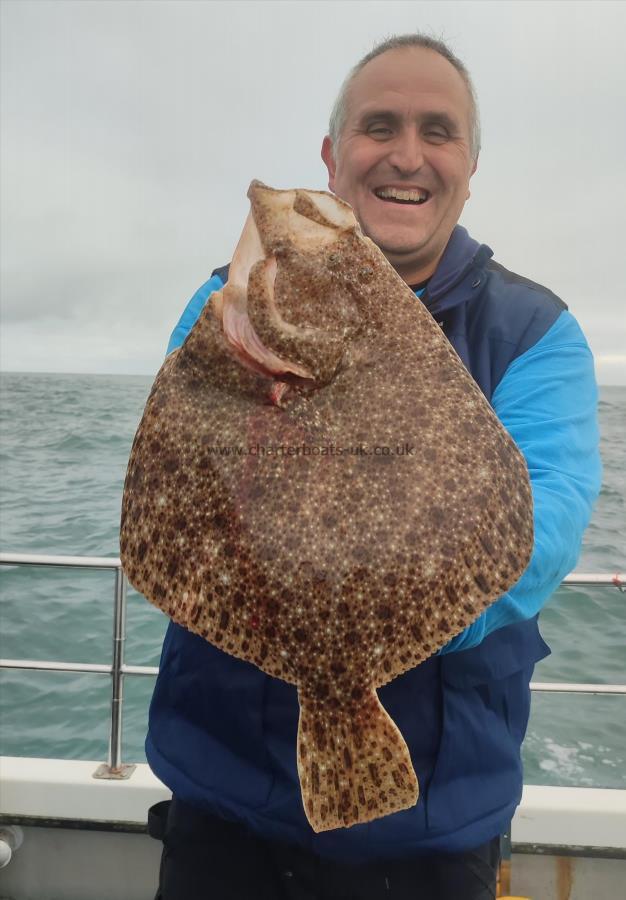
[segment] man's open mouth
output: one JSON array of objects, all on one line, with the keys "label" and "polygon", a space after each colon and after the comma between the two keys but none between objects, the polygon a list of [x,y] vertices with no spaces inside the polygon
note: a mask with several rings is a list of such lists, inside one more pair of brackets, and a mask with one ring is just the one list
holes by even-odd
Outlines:
[{"label": "man's open mouth", "polygon": [[382,187],[374,190],[375,195],[380,199],[391,202],[409,205],[420,205],[426,202],[429,198],[430,194],[426,191],[422,189],[401,189],[389,187]]}]

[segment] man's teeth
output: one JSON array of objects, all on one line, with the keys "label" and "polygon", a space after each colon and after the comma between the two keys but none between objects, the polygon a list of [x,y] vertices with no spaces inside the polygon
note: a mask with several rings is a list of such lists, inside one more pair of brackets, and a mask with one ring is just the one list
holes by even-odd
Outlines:
[{"label": "man's teeth", "polygon": [[428,198],[428,193],[417,190],[406,190],[391,188],[380,188],[374,192],[380,199],[389,199],[415,203],[424,203]]}]

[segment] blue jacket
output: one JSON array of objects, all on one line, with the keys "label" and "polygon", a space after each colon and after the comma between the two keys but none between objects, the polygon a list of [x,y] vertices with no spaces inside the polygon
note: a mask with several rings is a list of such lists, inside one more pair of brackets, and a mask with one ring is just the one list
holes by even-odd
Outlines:
[{"label": "blue jacket", "polygon": [[[596,417],[597,395],[592,356],[580,328],[561,300],[547,289],[510,272],[492,260],[492,251],[457,226],[422,299],[527,459],[534,497],[535,545],[531,563],[518,583],[439,653],[379,690],[379,696],[407,742],[421,789],[417,806],[364,825],[314,835],[303,813],[296,764],[297,700],[295,687],[268,676],[250,664],[230,656],[180,626],[169,623],[151,709],[146,751],[152,771],[182,800],[225,818],[242,821],[264,837],[300,844],[324,856],[356,862],[439,850],[453,852],[476,847],[506,829],[522,794],[521,750],[530,708],[529,683],[535,663],[551,652],[539,634],[537,613],[565,575],[574,568],[601,478]],[[227,268],[218,271],[193,297],[173,333],[168,352],[181,345],[208,298],[227,279]]]}]

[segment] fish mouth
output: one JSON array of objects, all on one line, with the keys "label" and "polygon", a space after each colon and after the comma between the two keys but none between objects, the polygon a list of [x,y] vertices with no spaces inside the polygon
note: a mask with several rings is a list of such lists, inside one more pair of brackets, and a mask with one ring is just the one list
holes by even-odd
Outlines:
[{"label": "fish mouth", "polygon": [[410,187],[381,186],[373,190],[374,195],[379,199],[384,201],[402,205],[420,206],[427,202],[430,197],[430,192],[420,187]]}]

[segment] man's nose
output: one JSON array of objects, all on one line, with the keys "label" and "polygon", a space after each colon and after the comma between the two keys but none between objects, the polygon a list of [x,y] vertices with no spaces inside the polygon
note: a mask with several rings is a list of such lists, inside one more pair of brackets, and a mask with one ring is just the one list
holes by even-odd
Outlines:
[{"label": "man's nose", "polygon": [[414,132],[408,132],[397,136],[393,143],[389,157],[389,163],[402,173],[411,173],[421,168],[424,163],[424,157],[422,140],[418,134]]}]

